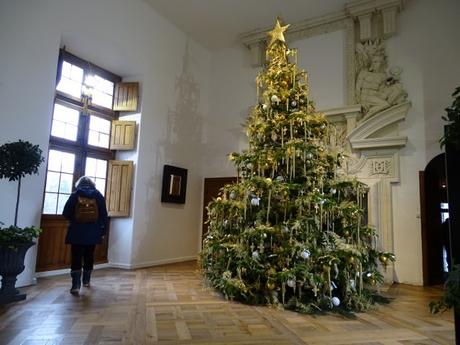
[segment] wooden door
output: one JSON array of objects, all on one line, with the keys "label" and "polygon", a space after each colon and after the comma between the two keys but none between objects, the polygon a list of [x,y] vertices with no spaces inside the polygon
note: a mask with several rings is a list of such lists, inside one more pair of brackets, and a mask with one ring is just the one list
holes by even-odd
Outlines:
[{"label": "wooden door", "polygon": [[208,219],[207,215],[207,211],[206,207],[213,198],[217,197],[221,188],[227,184],[233,183],[237,181],[237,177],[220,177],[216,178],[204,178],[204,195],[203,212],[202,235],[202,240],[206,235],[208,230],[207,219]]},{"label": "wooden door", "polygon": [[424,171],[419,172],[420,200],[421,224],[423,267],[423,273],[424,285],[438,285],[444,283],[444,270],[443,247],[448,245],[446,235],[443,229],[441,216],[443,211],[440,205],[447,203],[446,182],[446,176],[444,164],[445,154],[440,154],[429,162]]}]

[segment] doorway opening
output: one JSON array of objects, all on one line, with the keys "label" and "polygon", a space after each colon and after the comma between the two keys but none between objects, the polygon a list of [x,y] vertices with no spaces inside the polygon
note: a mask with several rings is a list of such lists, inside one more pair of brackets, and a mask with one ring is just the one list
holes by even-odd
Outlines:
[{"label": "doorway opening", "polygon": [[422,234],[423,274],[424,285],[438,285],[443,283],[450,264],[449,236],[447,223],[449,206],[448,204],[446,183],[445,156],[443,152],[431,160],[427,165],[424,171],[419,171],[420,193],[420,203]]}]

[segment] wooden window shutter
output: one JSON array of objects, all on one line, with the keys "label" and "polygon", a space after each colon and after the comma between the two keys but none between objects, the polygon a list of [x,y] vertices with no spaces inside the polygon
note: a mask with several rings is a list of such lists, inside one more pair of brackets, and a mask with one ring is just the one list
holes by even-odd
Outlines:
[{"label": "wooden window shutter", "polygon": [[114,102],[113,109],[115,111],[137,111],[138,98],[139,90],[139,82],[120,82],[115,84]]},{"label": "wooden window shutter", "polygon": [[112,126],[110,142],[110,150],[133,150],[134,146],[136,123],[135,121],[126,121],[114,120],[112,122]]},{"label": "wooden window shutter", "polygon": [[129,216],[130,208],[131,190],[133,170],[133,161],[110,160],[108,166],[107,192],[106,199],[108,214],[111,217],[125,217]]}]

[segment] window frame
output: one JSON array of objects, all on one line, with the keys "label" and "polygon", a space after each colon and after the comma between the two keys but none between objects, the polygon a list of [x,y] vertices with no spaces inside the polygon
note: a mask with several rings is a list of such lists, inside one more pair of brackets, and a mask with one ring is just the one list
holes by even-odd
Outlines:
[{"label": "window frame", "polygon": [[[53,116],[51,118],[51,123],[49,137],[49,146],[48,151],[52,149],[71,153],[75,155],[75,162],[72,185],[72,191],[75,190],[74,183],[84,174],[86,167],[86,158],[88,157],[110,161],[115,158],[115,151],[106,148],[89,145],[88,142],[90,115],[97,116],[108,121],[117,120],[119,116],[119,112],[98,105],[92,104],[87,107],[88,111],[84,113],[82,100],[58,90],[56,88],[60,80],[63,62],[66,61],[83,69],[83,81],[89,73],[96,74],[105,79],[113,82],[115,90],[115,85],[122,80],[121,77],[99,67],[68,52],[64,49],[61,49],[59,55],[55,91],[55,96],[53,104],[53,115],[54,113],[54,104],[59,104],[73,109],[79,111],[79,119],[77,137],[75,141],[51,135]],[[61,214],[47,214],[43,213],[43,209],[45,198],[45,190],[43,190],[43,199],[41,211],[41,216],[48,218],[62,218]],[[48,165],[46,168],[46,176],[48,173]],[[105,194],[107,190],[107,184]]]}]

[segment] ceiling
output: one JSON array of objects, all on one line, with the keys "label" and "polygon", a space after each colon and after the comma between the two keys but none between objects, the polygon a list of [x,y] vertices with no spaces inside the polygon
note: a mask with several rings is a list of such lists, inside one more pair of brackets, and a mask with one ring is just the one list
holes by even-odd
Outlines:
[{"label": "ceiling", "polygon": [[145,0],[160,14],[208,49],[213,50],[233,45],[237,42],[239,34],[254,30],[272,27],[277,16],[281,17],[285,23],[292,23],[342,10],[347,0],[341,0]]}]

